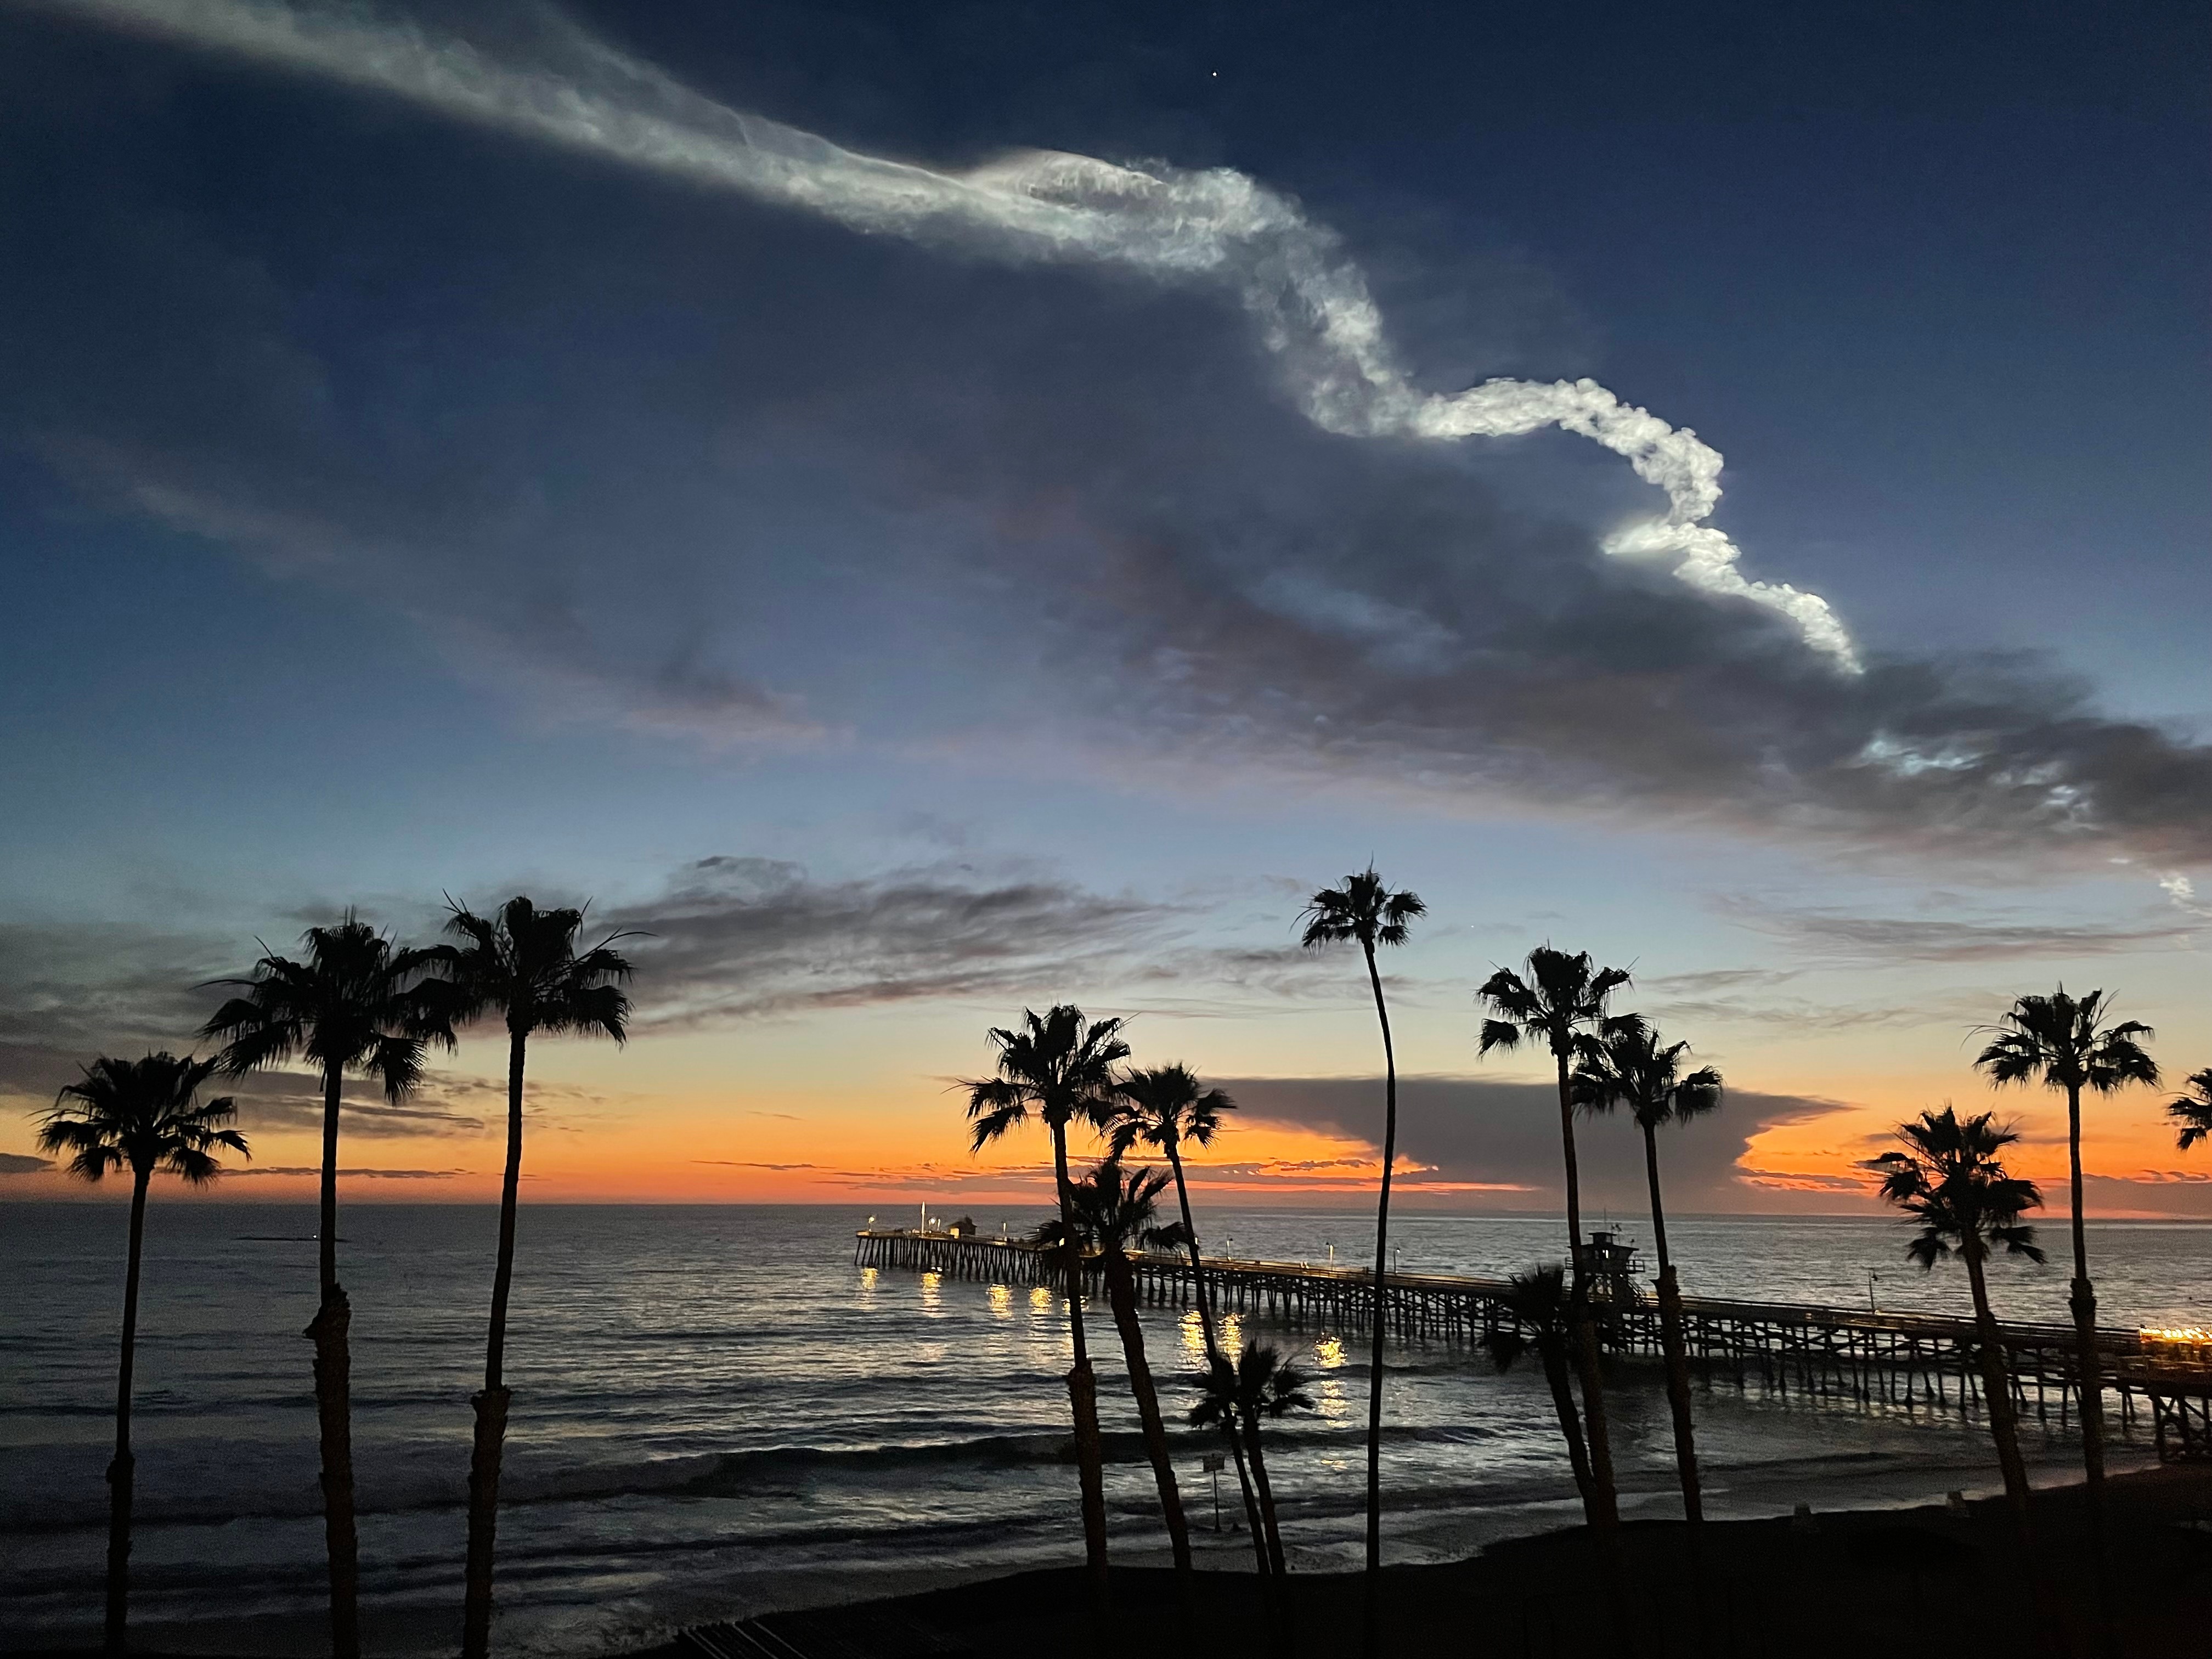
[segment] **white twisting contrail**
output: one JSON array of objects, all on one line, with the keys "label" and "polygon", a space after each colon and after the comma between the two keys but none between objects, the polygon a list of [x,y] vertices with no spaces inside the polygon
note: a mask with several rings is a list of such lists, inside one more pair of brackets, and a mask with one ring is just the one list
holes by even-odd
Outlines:
[{"label": "white twisting contrail", "polygon": [[1332,433],[1446,439],[1522,434],[1553,425],[1602,444],[1668,496],[1668,514],[1620,529],[1603,544],[1612,555],[1675,558],[1674,574],[1702,590],[1757,602],[1790,618],[1807,643],[1853,674],[1861,668],[1851,639],[1824,599],[1790,586],[1749,580],[1738,569],[1739,549],[1705,521],[1719,501],[1722,456],[1694,435],[1620,399],[1590,379],[1540,384],[1498,378],[1452,396],[1425,392],[1411,384],[1391,350],[1361,270],[1291,200],[1230,169],[1143,171],[1069,154],[1025,152],[965,173],[948,173],[856,153],[799,130],[720,105],[572,27],[562,41],[571,73],[499,62],[465,43],[432,37],[413,23],[249,0],[45,0],[49,8],[131,32],[155,35],[398,95],[447,115],[805,210],[865,233],[953,240],[1009,261],[1070,260],[1120,264],[1170,278],[1207,278],[1231,288],[1281,362],[1309,419]]}]

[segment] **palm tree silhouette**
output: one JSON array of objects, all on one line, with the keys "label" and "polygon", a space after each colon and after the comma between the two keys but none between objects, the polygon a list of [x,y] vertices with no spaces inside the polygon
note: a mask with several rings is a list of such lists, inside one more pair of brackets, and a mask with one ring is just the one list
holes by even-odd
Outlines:
[{"label": "palm tree silhouette", "polygon": [[454,904],[446,929],[464,943],[433,947],[424,954],[442,975],[449,1012],[458,1024],[495,1013],[503,1016],[508,1036],[507,1138],[483,1389],[472,1397],[475,1421],[469,1490],[463,1641],[464,1659],[482,1659],[488,1651],[499,1482],[511,1391],[503,1383],[504,1340],[513,1272],[518,1189],[523,1147],[523,1108],[527,1045],[532,1035],[604,1035],[623,1043],[631,1004],[621,984],[633,971],[628,959],[610,947],[623,934],[613,934],[580,954],[574,945],[585,913],[576,908],[538,909],[527,896],[517,896],[487,919]]},{"label": "palm tree silhouette", "polygon": [[1686,1041],[1662,1047],[1656,1030],[1632,1015],[1632,1025],[1618,1023],[1604,1037],[1581,1048],[1571,1084],[1577,1106],[1599,1114],[1626,1105],[1642,1133],[1658,1262],[1658,1298],[1670,1410],[1686,1517],[1693,1523],[1702,1520],[1701,1492],[1695,1449],[1680,1295],[1667,1240],[1657,1151],[1657,1130],[1667,1124],[1680,1124],[1718,1109],[1723,1091],[1721,1073],[1709,1066],[1684,1076],[1681,1068]]},{"label": "palm tree silhouette", "polygon": [[2108,1023],[2104,992],[2094,990],[2076,1000],[2060,987],[2051,996],[2021,995],[1994,1026],[1977,1028],[1992,1036],[1973,1063],[1998,1085],[2035,1081],[2064,1093],[2068,1103],[2073,1277],[2069,1299],[2077,1334],[2081,1419],[2092,1559],[2109,1610],[2104,1537],[2103,1389],[2096,1335],[2096,1300],[2086,1251],[2083,1178],[2081,1150],[2081,1100],[2085,1088],[2106,1096],[2133,1082],[2155,1086],[2160,1071],[2140,1042],[2155,1035],[2148,1025],[2135,1021]]},{"label": "palm tree silhouette", "polygon": [[1571,1064],[1591,1041],[1626,1027],[1634,1016],[1613,1018],[1606,1012],[1613,992],[1632,982],[1626,969],[1596,967],[1588,952],[1570,954],[1547,945],[1533,951],[1526,959],[1527,977],[1501,967],[1477,991],[1478,1001],[1492,1011],[1481,1024],[1478,1054],[1516,1050],[1523,1038],[1546,1044],[1555,1061],[1562,1139],[1571,1281],[1573,1355],[1582,1393],[1595,1505],[1594,1524],[1607,1528],[1617,1523],[1617,1500],[1599,1368],[1597,1337],[1589,1309],[1589,1273],[1580,1220],[1578,1169],[1574,1131]]},{"label": "palm tree silhouette", "polygon": [[1379,1639],[1380,1507],[1380,1449],[1384,1383],[1384,1346],[1387,1322],[1389,1206],[1397,1125],[1395,1054],[1387,1007],[1375,956],[1378,946],[1402,946],[1409,936],[1409,923],[1427,913],[1425,904],[1411,890],[1391,891],[1370,865],[1365,871],[1346,878],[1338,886],[1314,892],[1304,911],[1301,945],[1310,950],[1344,941],[1357,941],[1362,950],[1381,1030],[1386,1066],[1385,1115],[1371,1314],[1372,1334],[1368,1420],[1365,1559],[1367,1574],[1365,1641],[1370,1653]]},{"label": "palm tree silhouette", "polygon": [[64,1087],[40,1126],[37,1143],[44,1152],[70,1153],[67,1172],[89,1182],[100,1182],[110,1171],[130,1170],[132,1183],[116,1412],[116,1446],[106,1476],[111,1487],[111,1520],[106,1571],[105,1644],[110,1653],[121,1654],[126,1647],[127,1577],[135,1470],[131,1423],[144,1214],[150,1179],[157,1173],[175,1175],[190,1186],[206,1186],[221,1172],[215,1153],[226,1148],[250,1157],[246,1139],[234,1127],[234,1101],[228,1097],[199,1103],[197,1091],[217,1069],[216,1063],[161,1052],[131,1062],[103,1057],[83,1069],[82,1079]]},{"label": "palm tree silhouette", "polygon": [[[1123,1170],[1117,1158],[1109,1157],[1074,1183],[1072,1197],[1079,1242],[1098,1250],[1109,1307],[1120,1336],[1148,1456],[1154,1472],[1176,1568],[1183,1574],[1192,1571],[1187,1525],[1137,1310],[1134,1278],[1128,1249],[1177,1249],[1188,1237],[1181,1224],[1159,1224],[1156,1200],[1171,1177],[1165,1172]],[[1040,1243],[1061,1243],[1060,1222],[1054,1219],[1039,1230]]]},{"label": "palm tree silhouette", "polygon": [[1202,1332],[1209,1357],[1218,1350],[1213,1314],[1182,1158],[1183,1145],[1207,1147],[1221,1127],[1221,1114],[1235,1109],[1235,1102],[1223,1089],[1203,1089],[1197,1077],[1181,1063],[1130,1072],[1117,1082],[1109,1136],[1111,1155],[1119,1159],[1141,1141],[1161,1151],[1171,1170],[1193,1273]]},{"label": "palm tree silhouette", "polygon": [[[1167,1158],[1174,1179],[1208,1363],[1220,1352],[1210,1292],[1181,1154],[1182,1146],[1208,1146],[1221,1127],[1221,1114],[1235,1109],[1235,1102],[1223,1089],[1206,1089],[1187,1066],[1180,1063],[1128,1072],[1118,1082],[1109,1142],[1111,1155],[1121,1158],[1140,1142],[1158,1148]],[[1255,1493],[1232,1413],[1220,1424],[1238,1480],[1261,1573],[1269,1571]]]},{"label": "palm tree silhouette", "polygon": [[1218,1425],[1233,1418],[1247,1448],[1258,1494],[1271,1571],[1279,1580],[1288,1571],[1261,1437],[1261,1421],[1277,1419],[1294,1410],[1313,1410],[1316,1402],[1304,1390],[1304,1377],[1272,1346],[1248,1340],[1236,1361],[1217,1353],[1194,1380],[1200,1395],[1188,1415],[1194,1426]]},{"label": "palm tree silhouette", "polygon": [[2169,1102],[2166,1110],[2177,1124],[2177,1146],[2185,1152],[2201,1141],[2212,1138],[2212,1067],[2191,1074],[2185,1081],[2185,1092]]},{"label": "palm tree silhouette", "polygon": [[1547,1263],[1510,1277],[1498,1300],[1515,1322],[1488,1330],[1477,1340],[1500,1372],[1510,1370],[1534,1352],[1544,1371],[1586,1517],[1595,1522],[1597,1503],[1583,1434],[1570,1382],[1568,1352],[1571,1338],[1571,1304],[1563,1266]]},{"label": "palm tree silhouette", "polygon": [[349,1419],[349,1303],[337,1275],[337,1177],[342,1083],[349,1070],[375,1079],[391,1103],[404,1099],[420,1083],[428,1043],[454,1047],[447,996],[442,987],[424,983],[428,953],[399,947],[349,909],[338,925],[306,930],[304,963],[264,953],[249,977],[210,981],[243,991],[220,1006],[201,1033],[227,1042],[216,1061],[221,1073],[233,1078],[283,1063],[297,1053],[315,1065],[321,1078],[324,1109],[319,1230],[319,1311],[305,1333],[313,1341],[333,1659],[358,1659],[357,1548]]},{"label": "palm tree silhouette", "polygon": [[988,1036],[998,1052],[994,1077],[963,1081],[969,1094],[967,1115],[974,1126],[970,1149],[978,1151],[1036,1115],[1051,1133],[1064,1255],[1073,1358],[1067,1381],[1076,1440],[1087,1560],[1095,1597],[1103,1602],[1107,1594],[1103,1457],[1097,1411],[1096,1381],[1089,1357],[1083,1313],[1083,1275],[1066,1147],[1066,1130],[1079,1119],[1103,1131],[1113,1110],[1114,1066],[1129,1054],[1118,1018],[1088,1022],[1077,1006],[1057,1004],[1042,1017],[1025,1009],[1021,1030],[992,1028]]},{"label": "palm tree silhouette", "polygon": [[2021,1138],[2014,1130],[1994,1125],[1991,1113],[1960,1119],[1948,1104],[1940,1113],[1929,1110],[1896,1128],[1900,1147],[1866,1161],[1863,1166],[1881,1175],[1880,1194],[1917,1222],[1921,1230],[1907,1246],[1906,1255],[1927,1271],[1955,1252],[1965,1262],[1969,1278],[1990,1425],[2008,1497],[2024,1546],[2028,1532],[2028,1484],[2018,1443],[2015,1409],[2002,1340],[1989,1297],[1984,1267],[1993,1246],[2039,1264],[2046,1259],[2021,1216],[2043,1202],[2034,1182],[2007,1174],[2000,1154]]}]

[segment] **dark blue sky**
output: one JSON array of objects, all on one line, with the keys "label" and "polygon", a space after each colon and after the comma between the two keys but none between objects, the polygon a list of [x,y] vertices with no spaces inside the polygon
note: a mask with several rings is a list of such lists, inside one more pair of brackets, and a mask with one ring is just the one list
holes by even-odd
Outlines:
[{"label": "dark blue sky", "polygon": [[[0,927],[38,930],[152,927],[179,963],[351,900],[414,927],[441,890],[597,892],[648,919],[707,858],[767,856],[834,884],[926,867],[954,882],[1130,894],[1273,950],[1285,894],[1375,850],[1450,897],[1468,963],[1562,917],[1696,972],[1799,972],[1809,911],[1998,925],[2022,959],[2188,948],[2212,859],[2207,347],[2208,19],[2199,8],[2055,7],[470,6],[343,14],[236,0],[64,0],[0,12],[0,538],[9,594]],[[1725,457],[1718,510],[1686,509],[1682,440],[1579,437],[1532,419],[1470,438],[1421,427],[1465,387],[1506,377],[1538,399],[1584,376]],[[0,1040],[38,1051],[163,1028],[98,951],[0,987]],[[1858,994],[1829,985],[1808,1002],[1705,1009],[1789,1091],[1784,1026]],[[1741,556],[1701,577],[1684,551],[1708,523]],[[1224,1031],[1244,1070],[1320,1066]],[[1850,664],[1787,593],[1825,598]],[[1627,529],[1665,524],[1666,550],[1624,556]],[[1331,327],[1379,318],[1370,359]],[[1207,980],[1187,997],[1225,1009],[1248,994]],[[712,902],[750,927],[765,889]],[[1085,994],[1135,998],[1126,963]]]}]

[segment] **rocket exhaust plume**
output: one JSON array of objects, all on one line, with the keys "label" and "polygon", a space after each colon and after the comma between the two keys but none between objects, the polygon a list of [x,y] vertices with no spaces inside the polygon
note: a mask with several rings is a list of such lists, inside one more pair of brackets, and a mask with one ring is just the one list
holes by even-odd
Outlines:
[{"label": "rocket exhaust plume", "polygon": [[503,61],[459,40],[437,38],[410,21],[252,0],[46,0],[51,9],[95,22],[395,95],[447,116],[821,216],[859,232],[949,244],[1010,263],[1068,262],[1121,266],[1165,282],[1212,284],[1233,294],[1258,329],[1307,419],[1342,435],[1449,440],[1522,434],[1553,426],[1603,445],[1666,495],[1666,513],[1618,529],[1602,544],[1612,555],[1674,561],[1673,574],[1697,588],[1773,609],[1844,674],[1862,672],[1853,641],[1822,597],[1742,574],[1738,547],[1707,521],[1719,501],[1722,456],[1688,429],[1674,427],[1589,380],[1545,383],[1496,379],[1450,396],[1415,387],[1391,349],[1364,276],[1330,230],[1308,219],[1295,202],[1232,170],[1139,169],[1066,153],[1019,153],[966,172],[942,171],[855,152],[798,129],[720,105],[565,21],[553,25],[557,68]]}]

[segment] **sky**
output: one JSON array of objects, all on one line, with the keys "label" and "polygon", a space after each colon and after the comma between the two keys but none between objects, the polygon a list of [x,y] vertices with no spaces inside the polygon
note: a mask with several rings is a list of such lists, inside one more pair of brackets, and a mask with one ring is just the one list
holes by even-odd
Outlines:
[{"label": "sky", "polygon": [[[532,1047],[528,1199],[1034,1206],[1048,1152],[1036,1138],[969,1155],[958,1082],[989,1066],[988,1030],[1060,1000],[1126,1018],[1138,1062],[1186,1061],[1240,1102],[1196,1176],[1209,1198],[1249,1206],[1366,1203],[1381,1139],[1380,1042],[1357,953],[1297,948],[1304,897],[1370,862],[1429,913],[1384,967],[1403,1075],[1405,1202],[1437,1210],[1547,1210],[1560,1202],[1555,1103],[1538,1056],[1478,1056],[1474,986],[1547,941],[1632,970],[1631,1006],[1727,1076],[1725,1107],[1665,1146],[1672,1203],[1718,1212],[1872,1209],[1859,1164],[1900,1118],[1946,1101],[2020,1120],[2022,1171],[2063,1188],[2063,1106],[1974,1076],[1975,1032],[2024,992],[2102,988],[2147,1023],[2171,1085],[2091,1103],[2084,1143],[2096,1213],[2212,1218],[2212,1158],[2176,1151],[2162,1102],[2212,1057],[2212,598],[2206,16],[2176,6],[1492,7],[1028,3],[325,6],[244,0],[0,0],[0,1197],[72,1194],[35,1150],[36,1116],[92,1056],[191,1048],[226,975],[349,908],[410,942],[434,937],[448,900],[590,903],[593,927],[638,930],[632,1040]],[[398,1107],[360,1089],[344,1112],[347,1201],[495,1196],[504,1044],[480,1029]],[[237,1087],[255,1158],[218,1200],[308,1195],[319,1109],[311,1079],[280,1073]],[[1586,1202],[1635,1211],[1644,1183],[1632,1128],[1583,1127]]]}]

